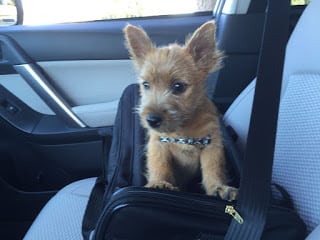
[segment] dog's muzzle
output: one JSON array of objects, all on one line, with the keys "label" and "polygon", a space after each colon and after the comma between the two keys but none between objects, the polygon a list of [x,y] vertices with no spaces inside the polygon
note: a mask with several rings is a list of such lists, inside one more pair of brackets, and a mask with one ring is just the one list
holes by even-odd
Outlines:
[{"label": "dog's muzzle", "polygon": [[162,123],[162,119],[159,115],[155,114],[148,114],[146,117],[146,121],[148,122],[149,126],[153,128],[157,128],[160,127],[161,123]]}]

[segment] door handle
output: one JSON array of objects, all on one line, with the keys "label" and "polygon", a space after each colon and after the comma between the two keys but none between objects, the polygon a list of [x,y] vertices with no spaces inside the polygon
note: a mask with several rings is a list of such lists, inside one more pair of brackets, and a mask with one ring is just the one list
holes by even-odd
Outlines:
[{"label": "door handle", "polygon": [[15,41],[10,37],[4,34],[0,35],[0,39],[2,54],[2,62],[8,63],[13,65],[13,67],[30,86],[39,96],[52,110],[55,114],[65,122],[68,126],[72,127],[83,128],[87,125],[73,112],[71,107],[68,103],[54,87],[50,82],[49,78],[43,71],[40,66],[35,63]]}]

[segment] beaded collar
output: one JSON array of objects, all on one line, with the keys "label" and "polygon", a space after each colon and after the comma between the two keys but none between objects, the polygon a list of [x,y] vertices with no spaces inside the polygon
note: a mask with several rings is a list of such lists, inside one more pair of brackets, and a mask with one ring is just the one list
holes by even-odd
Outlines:
[{"label": "beaded collar", "polygon": [[164,136],[160,136],[159,138],[160,142],[167,143],[175,143],[182,144],[195,145],[199,145],[203,147],[205,147],[210,144],[211,140],[211,135],[209,135],[203,138],[171,138]]}]

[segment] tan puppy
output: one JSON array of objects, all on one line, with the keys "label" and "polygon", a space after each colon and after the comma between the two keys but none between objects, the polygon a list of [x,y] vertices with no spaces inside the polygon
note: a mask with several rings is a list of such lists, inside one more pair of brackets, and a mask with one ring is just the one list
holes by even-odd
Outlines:
[{"label": "tan puppy", "polygon": [[155,47],[143,29],[130,25],[126,26],[124,30],[127,46],[139,75],[141,98],[141,103],[138,109],[143,126],[148,130],[149,139],[147,145],[147,187],[164,188],[175,190],[182,189],[200,170],[202,174],[202,183],[207,195],[218,195],[225,200],[235,200],[237,193],[237,189],[226,185],[224,153],[217,109],[206,94],[206,80],[209,73],[214,71],[220,65],[221,55],[216,47],[215,38],[215,22],[207,22],[197,29],[184,45],[173,44],[163,47]]}]

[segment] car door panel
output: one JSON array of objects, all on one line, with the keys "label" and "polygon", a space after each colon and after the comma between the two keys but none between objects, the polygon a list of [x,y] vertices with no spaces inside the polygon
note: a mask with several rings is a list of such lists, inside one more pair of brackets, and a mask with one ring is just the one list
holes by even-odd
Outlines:
[{"label": "car door panel", "polygon": [[44,114],[53,115],[54,113],[34,91],[22,77],[18,74],[3,74],[5,75],[0,75],[0,84],[14,95],[18,97],[19,99],[25,103],[31,108],[36,111],[42,114]]},{"label": "car door panel", "polygon": [[67,99],[70,103],[73,110],[87,126],[92,127],[112,126],[113,124],[117,108],[117,104],[121,94],[125,87],[136,82],[136,75],[130,60],[90,60],[54,62],[42,62],[38,63],[53,80],[56,87]]},{"label": "car door panel", "polygon": [[130,60],[82,60],[80,61],[71,61],[49,62],[40,62],[38,63],[51,78],[56,86],[68,100],[72,106],[84,105],[112,101],[119,98],[121,93],[126,86],[137,81],[135,73]]},{"label": "car door panel", "polygon": [[[130,60],[82,60],[80,61],[62,61],[38,62],[38,64],[51,79],[58,90],[70,104],[72,109],[87,126],[92,127],[112,126],[115,116],[117,108],[117,103],[124,88],[130,84],[136,82],[136,76]],[[25,81],[20,75],[16,74],[6,75],[0,75],[0,84],[2,85],[21,100],[32,109],[42,114],[53,115],[55,114]]]}]

